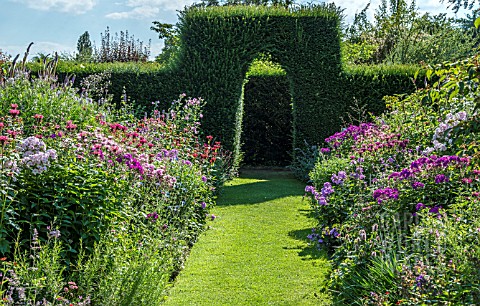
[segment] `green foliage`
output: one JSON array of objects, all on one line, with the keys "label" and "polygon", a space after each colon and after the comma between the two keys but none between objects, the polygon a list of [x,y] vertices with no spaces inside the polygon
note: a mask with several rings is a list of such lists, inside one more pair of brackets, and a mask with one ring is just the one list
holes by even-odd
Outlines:
[{"label": "green foliage", "polygon": [[[385,103],[382,97],[397,94],[406,94],[411,93],[418,87],[423,87],[421,80],[423,73],[419,66],[407,65],[350,65],[345,67],[343,76],[345,81],[343,90],[346,107],[346,113],[353,114],[352,108],[356,105],[365,109],[366,112],[378,115],[385,111]],[[414,79],[415,73],[417,73],[416,79]]]},{"label": "green foliage", "polygon": [[89,91],[105,97],[105,87],[99,87],[103,81],[103,76],[84,79],[85,89],[78,96],[69,85],[58,85],[51,74],[42,74],[41,78],[31,79],[24,70],[12,68],[12,77],[2,80],[0,87],[0,297],[7,305],[26,304],[88,305],[92,302],[103,305],[152,305],[152,301],[160,302],[167,284],[178,272],[188,251],[204,227],[208,210],[214,203],[214,191],[225,179],[230,168],[229,155],[221,150],[221,143],[214,141],[212,135],[205,138],[199,136],[201,113],[204,102],[200,99],[186,99],[184,94],[164,112],[157,109],[159,103],[154,103],[151,115],[138,120],[130,114],[131,108],[112,110],[108,97],[96,102],[89,98]]},{"label": "green foliage", "polygon": [[153,23],[154,25],[150,29],[158,33],[160,39],[165,39],[164,44],[162,51],[155,59],[156,62],[161,63],[168,63],[168,61],[172,60],[177,53],[180,46],[180,41],[178,35],[178,31],[174,25],[165,23],[161,23],[155,20]]},{"label": "green foliage", "polygon": [[77,60],[83,62],[88,62],[92,60],[93,50],[88,31],[85,31],[79,38],[77,44],[77,49],[78,53],[77,56]]},{"label": "green foliage", "polygon": [[[290,120],[286,115],[286,110],[272,107],[270,118],[278,118],[276,125],[286,127],[277,136],[287,147],[287,140],[281,138],[285,135],[293,134],[293,147],[303,147],[305,139],[311,145],[320,145],[328,135],[339,129],[342,119],[348,116],[354,99],[369,112],[380,113],[384,110],[383,95],[414,91],[415,86],[409,80],[415,68],[342,68],[340,57],[339,18],[342,11],[331,5],[323,5],[287,10],[281,7],[252,7],[248,6],[196,7],[182,12],[177,27],[181,46],[175,53],[175,58],[166,65],[150,64],[67,64],[58,68],[62,75],[76,74],[76,87],[86,75],[107,70],[111,77],[110,93],[117,106],[125,102],[134,104],[133,109],[141,116],[152,107],[151,101],[158,101],[163,108],[181,92],[202,97],[207,101],[203,123],[207,133],[215,136],[234,152],[236,163],[240,160],[240,143],[253,141],[240,139],[242,118],[252,121],[248,110],[242,114],[242,107],[259,104],[250,100],[268,102],[254,97],[269,97],[272,89],[286,96],[277,102],[289,108],[287,100],[291,99],[293,110],[292,134],[287,129]],[[172,27],[157,23],[159,35],[176,37]],[[130,102],[121,99],[123,91],[130,97]],[[266,84],[260,85],[260,79],[265,80]],[[247,98],[242,105],[242,95]],[[252,77],[250,84],[244,81]],[[253,151],[258,152],[265,150],[260,148]],[[251,130],[244,133],[247,138]],[[290,149],[281,149],[284,153]]]},{"label": "green foliage", "polygon": [[425,303],[474,305],[480,302],[478,269],[472,268],[478,264],[480,208],[478,188],[480,181],[478,141],[480,133],[478,122],[478,91],[479,77],[477,56],[462,61],[438,65],[424,71],[426,87],[404,97],[391,97],[386,99],[389,112],[373,118],[373,122],[350,126],[326,139],[332,150],[325,160],[317,163],[311,174],[313,185],[305,189],[312,194],[312,200],[319,226],[310,237],[314,242],[330,251],[335,267],[330,284],[339,305],[377,305],[392,304],[417,305]]},{"label": "green foliage", "polygon": [[[208,115],[205,124],[208,129],[224,139],[227,147],[232,147],[241,130],[232,125],[240,109],[240,99],[245,75],[251,62],[261,53],[270,53],[273,60],[281,65],[287,73],[293,100],[293,116],[294,146],[307,139],[314,143],[319,141],[340,123],[334,114],[344,107],[332,105],[331,101],[337,100],[338,92],[333,91],[329,85],[334,83],[339,75],[341,67],[339,54],[340,50],[338,32],[339,22],[337,12],[330,7],[324,6],[304,7],[291,11],[278,7],[258,7],[228,6],[224,7],[194,8],[181,13],[179,27],[182,48],[179,57],[179,68],[189,72],[187,76],[188,92],[196,92],[208,101],[205,111]],[[322,117],[312,115],[320,113]]]},{"label": "green foliage", "polygon": [[384,0],[376,10],[373,24],[367,18],[367,12],[369,4],[358,14],[356,14],[353,24],[345,29],[345,39],[343,43],[343,56],[346,63],[365,64],[393,63],[398,64],[418,64],[422,62],[434,64],[458,59],[470,55],[473,51],[477,40],[471,24],[467,27],[462,28],[457,26],[458,23],[465,24],[465,20],[456,20],[452,18],[447,18],[445,13],[434,16],[428,14],[420,15],[414,0],[410,2],[403,0]]}]

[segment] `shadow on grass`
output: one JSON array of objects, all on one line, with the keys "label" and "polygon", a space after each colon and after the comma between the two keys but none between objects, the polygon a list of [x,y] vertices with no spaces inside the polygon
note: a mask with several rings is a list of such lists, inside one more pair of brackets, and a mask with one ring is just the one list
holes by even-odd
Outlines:
[{"label": "shadow on grass", "polygon": [[292,231],[291,230],[288,234],[290,237],[295,239],[306,243],[306,247],[300,247],[298,255],[302,257],[302,260],[323,259],[327,259],[328,255],[326,251],[318,249],[316,246],[310,243],[310,239],[307,238],[308,235],[312,233],[312,229],[310,228],[305,229]]},{"label": "shadow on grass", "polygon": [[282,171],[253,171],[246,171],[239,177],[246,179],[262,180],[255,182],[251,182],[244,184],[228,186],[224,186],[217,202],[217,206],[243,205],[250,204],[256,204],[290,196],[296,196],[303,195],[303,184],[294,178],[293,177],[290,172]]}]

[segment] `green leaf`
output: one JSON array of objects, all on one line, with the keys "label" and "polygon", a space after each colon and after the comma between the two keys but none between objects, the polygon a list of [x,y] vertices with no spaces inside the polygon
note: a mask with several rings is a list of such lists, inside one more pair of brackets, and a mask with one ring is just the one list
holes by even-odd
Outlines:
[{"label": "green leaf", "polygon": [[478,29],[480,25],[480,17],[478,18],[474,21],[474,26]]}]

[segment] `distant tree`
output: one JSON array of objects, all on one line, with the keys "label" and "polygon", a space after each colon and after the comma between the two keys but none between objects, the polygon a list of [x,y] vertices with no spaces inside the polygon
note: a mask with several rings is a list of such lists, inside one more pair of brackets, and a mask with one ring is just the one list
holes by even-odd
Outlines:
[{"label": "distant tree", "polygon": [[155,60],[160,63],[167,63],[170,59],[174,57],[179,48],[180,42],[178,35],[178,31],[176,27],[172,24],[157,22],[159,21],[154,21],[150,29],[158,33],[159,39],[164,39],[164,46],[161,53],[157,56],[156,56]]},{"label": "distant tree", "polygon": [[346,62],[356,64],[366,63],[370,64],[387,63],[407,64],[420,62],[435,63],[456,59],[466,56],[472,52],[475,43],[471,31],[466,31],[459,27],[453,18],[447,18],[445,13],[434,16],[427,13],[423,15],[419,14],[414,0],[409,3],[405,0],[382,0],[380,5],[375,12],[373,24],[369,22],[366,16],[367,5],[361,13],[356,15],[353,24],[346,28],[343,45],[343,57]]},{"label": "distant tree", "polygon": [[117,33],[115,33],[114,37],[111,37],[109,28],[108,26],[104,33],[101,33],[101,44],[98,50],[95,47],[95,61],[100,62],[142,62],[147,61],[150,55],[150,50],[151,40],[145,47],[144,43],[139,40],[135,40],[134,36],[129,36],[128,31]]},{"label": "distant tree", "polygon": [[90,40],[90,36],[87,30],[79,37],[77,44],[77,49],[78,53],[77,56],[77,60],[84,61],[89,61],[92,59],[93,51],[92,44]]},{"label": "distant tree", "polygon": [[[476,0],[447,0],[447,3],[449,3],[449,7],[453,7],[452,8],[456,14],[460,8],[469,9],[467,10],[472,10],[475,4],[475,3],[479,2]],[[445,2],[445,0],[440,0],[441,3]]]}]

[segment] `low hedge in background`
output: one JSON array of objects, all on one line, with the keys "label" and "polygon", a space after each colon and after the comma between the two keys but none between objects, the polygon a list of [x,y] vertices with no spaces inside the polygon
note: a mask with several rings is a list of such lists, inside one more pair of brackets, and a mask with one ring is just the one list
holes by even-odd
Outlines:
[{"label": "low hedge in background", "polygon": [[[242,137],[241,141],[246,165],[286,165],[291,161],[292,141],[292,98],[286,71],[279,65],[268,60],[255,60],[247,73],[247,81],[244,86],[244,102]],[[154,63],[116,63],[84,64],[63,62],[58,67],[59,76],[63,80],[67,76],[75,75],[75,87],[80,88],[96,82],[92,75],[108,72],[110,83],[108,93],[112,95],[113,100],[118,106],[124,99],[122,92],[126,93],[133,108],[139,116],[143,116],[144,112],[152,109],[154,101],[158,101],[157,107],[166,108],[171,100],[181,92],[179,85],[180,79],[173,74],[172,68]],[[418,77],[415,86],[412,78],[419,67],[413,66],[346,66],[336,90],[342,93],[339,98],[344,110],[335,116],[347,119],[347,112],[355,117],[357,108],[378,115],[385,110],[384,96],[413,92],[416,86],[422,86],[423,73]],[[35,71],[39,69],[39,65],[31,67]]]}]

